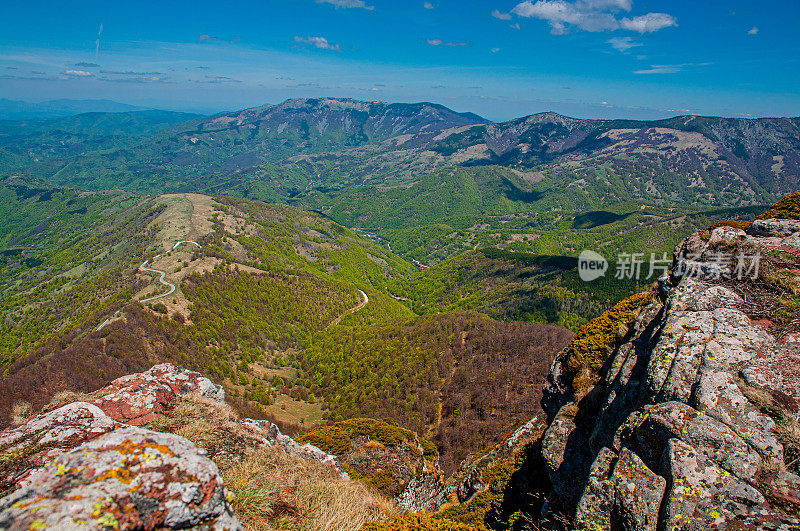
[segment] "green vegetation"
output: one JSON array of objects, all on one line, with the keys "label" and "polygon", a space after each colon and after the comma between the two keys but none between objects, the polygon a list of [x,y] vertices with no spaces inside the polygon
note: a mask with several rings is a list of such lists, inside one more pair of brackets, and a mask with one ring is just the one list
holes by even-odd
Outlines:
[{"label": "green vegetation", "polygon": [[14,360],[23,358],[57,334],[75,329],[97,326],[107,314],[127,303],[137,289],[130,273],[139,265],[138,260],[155,234],[144,228],[163,208],[151,199],[123,192],[86,193],[77,189],[57,188],[42,183],[28,185],[12,179],[0,184],[0,276],[0,359],[5,371]]},{"label": "green vegetation", "polygon": [[567,344],[572,335],[562,328],[533,324],[500,322],[477,313],[444,313],[367,327],[338,325],[323,332],[303,351],[298,353],[299,371],[292,393],[310,392],[324,400],[330,421],[339,421],[358,416],[391,418],[403,426],[433,440],[441,453],[440,466],[450,471],[467,455],[497,441],[499,436],[538,412],[541,390],[535,383],[546,376],[553,354]]},{"label": "green vegetation", "polygon": [[578,392],[583,392],[589,389],[593,384],[597,374],[607,359],[610,351],[615,345],[621,330],[627,330],[627,326],[634,321],[643,307],[650,303],[654,295],[652,291],[633,295],[621,301],[608,310],[579,329],[572,341],[568,363],[569,367],[575,374],[572,387]]},{"label": "green vegetation", "polygon": [[[364,418],[353,418],[326,426],[315,428],[297,438],[300,442],[312,444],[329,453],[336,454],[343,454],[349,451],[351,442],[354,438],[362,436],[386,446],[396,446],[404,442],[408,442],[415,445],[417,441],[417,435],[413,432],[402,428],[395,424],[380,420]],[[420,439],[425,457],[433,459],[438,455],[434,446],[428,441]]]},{"label": "green vegetation", "polygon": [[770,219],[774,218],[781,219],[800,219],[800,192],[796,192],[791,194],[787,195],[782,198],[765,212],[758,217],[758,219]]},{"label": "green vegetation", "polygon": [[194,324],[195,342],[212,345],[221,350],[233,352],[256,349],[262,352],[269,346],[284,348],[309,344],[312,335],[359,302],[358,295],[353,288],[337,282],[329,282],[308,274],[290,275],[284,272],[272,272],[260,274],[249,274],[218,267],[209,273],[189,277],[183,288],[192,305],[190,319]]},{"label": "green vegetation", "polygon": [[445,519],[435,518],[434,516],[423,513],[410,513],[396,518],[386,523],[369,523],[362,527],[362,531],[484,531],[488,529],[483,526],[477,526]]},{"label": "green vegetation", "polygon": [[613,261],[606,276],[591,282],[581,281],[577,271],[577,259],[573,257],[540,255],[488,248],[465,253],[417,273],[396,280],[389,285],[390,293],[409,300],[414,311],[419,314],[470,310],[479,311],[497,319],[558,324],[574,330],[616,302],[642,289],[641,285],[631,279],[614,279],[616,265]]}]

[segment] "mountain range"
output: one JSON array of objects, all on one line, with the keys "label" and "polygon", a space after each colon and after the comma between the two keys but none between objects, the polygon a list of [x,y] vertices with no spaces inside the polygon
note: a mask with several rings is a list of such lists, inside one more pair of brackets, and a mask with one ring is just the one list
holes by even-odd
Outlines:
[{"label": "mountain range", "polygon": [[[658,121],[607,120],[578,120],[548,112],[494,124],[472,113],[458,113],[434,103],[391,104],[340,99],[299,99],[204,118],[171,112],[92,114],[81,117],[79,131],[68,121],[31,121],[23,125],[5,122],[2,147],[3,171],[26,171],[60,184],[73,184],[95,189],[117,186],[158,191],[181,189],[229,191],[256,196],[272,192],[276,198],[288,199],[313,192],[349,189],[360,185],[405,186],[442,167],[500,166],[520,172],[529,186],[579,187],[591,202],[598,202],[592,191],[603,197],[616,179],[625,179],[632,197],[649,202],[695,202],[731,206],[754,201],[767,202],[797,186],[800,181],[800,118],[733,119],[684,116]],[[64,154],[55,143],[73,143],[79,150]],[[147,135],[141,128],[143,119],[151,129]],[[47,135],[63,137],[47,142]]]}]

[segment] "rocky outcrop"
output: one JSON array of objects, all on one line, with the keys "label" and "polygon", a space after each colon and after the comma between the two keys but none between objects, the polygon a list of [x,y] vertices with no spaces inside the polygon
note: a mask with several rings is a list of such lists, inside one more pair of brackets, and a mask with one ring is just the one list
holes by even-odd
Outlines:
[{"label": "rocky outcrop", "polygon": [[167,528],[178,529],[202,525],[206,529],[236,529],[240,527],[229,506],[225,489],[217,467],[212,461],[201,455],[193,444],[184,438],[131,426],[116,429],[61,455],[29,474],[25,485],[0,501],[0,528],[105,528],[146,529]]},{"label": "rocky outcrop", "polygon": [[[656,297],[637,310],[632,321],[621,327],[603,351],[604,355],[589,377],[580,362],[576,344],[560,353],[552,366],[543,403],[550,419],[540,451],[553,487],[544,512],[566,514],[576,529],[796,529],[799,524],[800,478],[796,473],[797,432],[796,417],[800,395],[800,351],[791,334],[777,334],[773,322],[750,318],[763,278],[753,281],[755,256],[760,253],[761,265],[769,269],[768,258],[784,252],[781,263],[800,263],[800,222],[785,220],[765,220],[754,223],[747,233],[726,226],[688,238],[678,249],[671,276],[660,279]],[[790,268],[781,270],[782,282],[792,284],[800,272]],[[741,263],[723,258],[727,256],[746,256]],[[744,266],[747,276],[737,275]]]},{"label": "rocky outcrop", "polygon": [[[165,528],[240,529],[229,503],[231,494],[225,489],[217,464],[246,459],[248,452],[260,446],[274,446],[289,454],[328,465],[347,480],[347,474],[337,458],[310,444],[301,444],[281,433],[278,427],[268,421],[239,418],[224,402],[224,390],[197,373],[169,364],[160,364],[143,373],[126,376],[89,395],[68,394],[22,425],[0,432],[0,497],[0,528],[93,528],[160,529]],[[192,442],[176,434],[190,421],[189,409],[215,423],[206,435],[195,433]],[[78,396],[80,401],[64,403]]]},{"label": "rocky outcrop", "polygon": [[202,527],[208,529],[236,529],[240,527],[230,507],[227,493],[216,465],[201,450],[185,438],[129,425],[145,423],[172,406],[179,398],[194,395],[222,402],[223,390],[197,373],[164,363],[142,373],[118,379],[108,386],[90,395],[86,401],[72,402],[29,419],[26,424],[0,432],[0,484],[4,496],[0,501],[0,528],[133,528],[140,529]]},{"label": "rocky outcrop", "polygon": [[467,504],[477,495],[488,490],[491,486],[485,477],[487,471],[500,465],[513,463],[516,457],[526,445],[534,440],[543,432],[543,422],[537,417],[533,417],[520,426],[505,439],[481,452],[468,456],[460,465],[458,470],[446,479],[438,470],[431,470],[412,479],[397,498],[399,505],[410,512],[435,512],[447,504]]},{"label": "rocky outcrop", "polygon": [[178,398],[189,394],[204,397],[221,403],[225,400],[224,389],[198,373],[180,368],[174,365],[167,363],[157,365],[143,373],[124,376],[115,380],[105,387],[93,393],[91,402],[96,405],[113,419],[134,425],[143,425],[151,421],[159,414],[165,411]]}]

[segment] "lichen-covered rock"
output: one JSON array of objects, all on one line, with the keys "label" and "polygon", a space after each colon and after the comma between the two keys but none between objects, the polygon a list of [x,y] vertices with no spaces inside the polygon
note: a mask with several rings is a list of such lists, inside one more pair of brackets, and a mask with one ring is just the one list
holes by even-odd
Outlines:
[{"label": "lichen-covered rock", "polygon": [[753,221],[748,230],[749,233],[755,236],[787,236],[795,233],[800,232],[800,221],[788,219],[757,219]]},{"label": "lichen-covered rock", "polygon": [[156,416],[164,411],[180,397],[189,394],[194,394],[220,402],[224,401],[224,389],[198,373],[165,362],[154,366],[146,372],[122,377],[115,380],[105,387],[93,393],[91,402],[99,407],[113,419],[134,425],[143,425],[153,420]]},{"label": "lichen-covered rock", "polygon": [[230,508],[217,466],[189,441],[176,435],[156,432],[122,423],[144,423],[174,406],[179,396],[194,395],[222,401],[224,397],[222,389],[196,373],[168,364],[155,366],[145,373],[127,376],[90,395],[87,402],[73,402],[31,418],[24,425],[4,430],[0,435],[0,517],[0,528],[28,529],[51,528],[109,528],[140,529],[173,528],[236,529],[240,527]]},{"label": "lichen-covered rock", "polygon": [[592,461],[588,446],[588,439],[583,431],[576,429],[575,419],[576,405],[568,404],[561,409],[544,434],[542,446],[542,455],[555,491],[566,504],[573,505],[577,501],[583,489],[586,473],[590,468]]},{"label": "lichen-covered rock", "polygon": [[[783,289],[788,300],[800,294],[800,221],[771,219],[754,222],[747,231],[724,226],[690,236],[677,247],[672,273],[659,279],[658,300],[639,310],[634,320],[603,344],[593,344],[595,374],[586,379],[570,358],[576,344],[562,351],[551,367],[543,402],[550,423],[542,439],[540,456],[553,486],[541,494],[548,497],[538,524],[545,530],[565,513],[579,529],[800,529],[800,475],[796,474],[800,447],[800,346],[795,324],[776,326],[760,312],[759,301],[774,304],[769,294]],[[771,293],[749,276],[735,277],[732,263],[723,253],[762,256],[774,287]],[[792,301],[780,311],[793,311]]]},{"label": "lichen-covered rock", "polygon": [[60,455],[46,465],[32,472],[26,485],[0,500],[0,527],[33,529],[48,528],[113,528],[136,529],[182,528],[200,526],[210,529],[240,529],[239,524],[231,511],[218,469],[212,461],[201,455],[193,444],[184,438],[131,426],[111,431]]},{"label": "lichen-covered rock", "polygon": [[766,500],[757,489],[725,470],[684,442],[672,438],[668,443],[668,469],[671,479],[671,488],[666,501],[665,522],[668,529],[694,529],[718,528],[727,521],[734,521],[738,519],[748,519],[756,514],[760,514],[759,507],[765,504]]},{"label": "lichen-covered rock", "polygon": [[659,510],[666,486],[666,480],[649,469],[638,456],[625,447],[618,455],[608,448],[603,448],[592,466],[587,486],[578,504],[576,515],[575,528],[594,531],[610,531],[615,528],[628,531],[645,530],[655,530],[658,523]]},{"label": "lichen-covered rock", "polygon": [[26,483],[28,477],[32,471],[78,445],[87,442],[115,429],[119,424],[109,417],[97,406],[84,402],[76,402],[32,418],[24,425],[6,430],[0,434],[0,495],[4,495]]},{"label": "lichen-covered rock", "polygon": [[611,530],[611,515],[614,505],[614,489],[609,480],[614,464],[619,456],[612,450],[605,447],[600,450],[591,467],[586,486],[577,505],[575,520],[575,528],[579,530],[596,531]]}]

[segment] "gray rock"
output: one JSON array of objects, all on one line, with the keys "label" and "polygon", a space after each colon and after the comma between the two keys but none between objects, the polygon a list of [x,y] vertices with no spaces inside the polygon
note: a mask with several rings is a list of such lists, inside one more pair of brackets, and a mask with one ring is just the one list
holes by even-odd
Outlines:
[{"label": "gray rock", "polygon": [[748,233],[755,236],[788,236],[800,231],[800,221],[783,219],[768,219],[764,220],[758,219],[753,221],[748,229]]},{"label": "gray rock", "polygon": [[623,448],[618,457],[612,450],[605,448],[600,451],[592,466],[587,486],[578,504],[574,528],[596,531],[618,529],[629,531],[648,530],[655,530],[658,523],[659,510],[666,486],[666,480],[653,472],[643,463],[641,459],[627,448]]},{"label": "gray rock", "polygon": [[775,422],[770,418],[762,413],[745,398],[735,381],[734,377],[730,373],[704,369],[700,377],[696,395],[696,407],[701,411],[715,418],[731,428],[765,458],[783,460],[784,456],[783,447],[779,442],[775,429]]},{"label": "gray rock", "polygon": [[755,482],[762,459],[759,454],[732,429],[710,416],[702,413],[682,402],[674,401],[644,407],[642,411],[633,414],[620,430],[620,444],[630,444],[636,448],[638,454],[647,462],[658,469],[663,454],[668,442],[673,439],[680,440],[689,445],[728,472],[747,481]]},{"label": "gray rock", "polygon": [[6,456],[19,455],[21,458],[15,467],[4,467],[2,479],[4,484],[13,485],[17,488],[28,483],[28,477],[32,471],[78,445],[96,438],[121,426],[96,406],[86,402],[75,402],[32,418],[24,425],[0,432],[0,453]]},{"label": "gray rock", "polygon": [[192,443],[181,437],[130,426],[112,431],[59,456],[54,460],[31,474],[27,485],[0,500],[0,528],[63,528],[91,529],[112,527],[125,528],[165,528],[176,529],[203,525],[208,529],[241,529],[232,511],[217,466],[210,460],[200,455]]},{"label": "gray rock", "polygon": [[576,428],[574,420],[574,412],[577,407],[573,404],[566,404],[558,413],[553,421],[543,435],[542,444],[542,453],[549,477],[558,496],[572,506],[576,504],[584,488],[586,474],[590,468],[593,460],[588,447],[588,440],[584,432]]},{"label": "gray rock", "polygon": [[676,439],[671,439],[667,446],[668,452],[666,457],[671,486],[665,506],[665,526],[669,529],[701,530],[707,528],[715,529],[724,528],[725,522],[734,520],[749,513],[757,506],[765,505],[766,500],[758,490],[718,466],[712,461],[689,445]]}]

